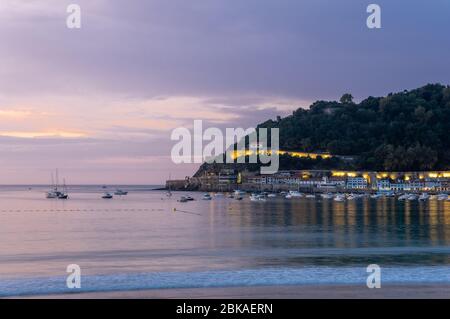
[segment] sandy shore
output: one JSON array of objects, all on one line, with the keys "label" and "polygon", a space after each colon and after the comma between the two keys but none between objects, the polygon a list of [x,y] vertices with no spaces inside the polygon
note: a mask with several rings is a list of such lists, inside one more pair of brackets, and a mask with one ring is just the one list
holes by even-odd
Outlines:
[{"label": "sandy shore", "polygon": [[119,298],[132,299],[309,299],[313,298],[326,299],[334,298],[345,299],[353,299],[357,298],[368,299],[414,298],[437,299],[450,299],[450,285],[388,285],[384,286],[380,289],[369,289],[365,287],[348,285],[344,286],[282,286],[248,287],[206,288],[184,289],[163,289],[131,291],[82,293],[21,297],[24,298],[58,298],[69,299],[73,298],[92,299],[115,299]]}]

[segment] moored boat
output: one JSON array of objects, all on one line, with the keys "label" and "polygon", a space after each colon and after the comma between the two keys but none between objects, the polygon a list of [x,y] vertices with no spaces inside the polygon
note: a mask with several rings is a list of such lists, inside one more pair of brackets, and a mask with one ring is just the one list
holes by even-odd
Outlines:
[{"label": "moored boat", "polygon": [[209,193],[205,193],[202,198],[202,200],[212,200],[212,198],[210,194]]},{"label": "moored boat", "polygon": [[326,194],[321,194],[321,197],[324,199],[333,199],[334,197],[335,196],[331,193],[324,193]]},{"label": "moored boat", "polygon": [[128,191],[124,191],[120,189],[117,189],[114,194],[115,195],[123,196],[128,194]]}]

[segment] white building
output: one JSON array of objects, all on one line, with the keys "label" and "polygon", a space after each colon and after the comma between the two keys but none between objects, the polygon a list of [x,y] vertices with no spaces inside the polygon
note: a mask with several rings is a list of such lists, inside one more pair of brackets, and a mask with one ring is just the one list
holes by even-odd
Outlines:
[{"label": "white building", "polygon": [[348,179],[347,177],[347,182],[346,184],[348,189],[367,189],[368,187],[368,182],[366,178],[362,177],[349,177]]}]

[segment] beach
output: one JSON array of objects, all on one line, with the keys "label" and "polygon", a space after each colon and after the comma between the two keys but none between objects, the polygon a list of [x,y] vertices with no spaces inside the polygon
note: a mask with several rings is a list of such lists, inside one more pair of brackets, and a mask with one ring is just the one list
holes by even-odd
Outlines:
[{"label": "beach", "polygon": [[57,299],[166,299],[317,299],[404,299],[446,299],[450,298],[450,285],[386,285],[379,289],[369,289],[365,287],[353,285],[296,286],[270,286],[248,287],[206,288],[182,289],[164,289],[108,292],[80,293],[61,294],[37,296],[24,296],[18,298]]}]

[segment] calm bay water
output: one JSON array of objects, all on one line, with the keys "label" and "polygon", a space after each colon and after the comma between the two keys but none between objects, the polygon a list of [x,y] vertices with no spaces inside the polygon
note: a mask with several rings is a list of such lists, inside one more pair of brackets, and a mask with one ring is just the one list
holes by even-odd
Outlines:
[{"label": "calm bay water", "polygon": [[0,296],[65,292],[66,266],[77,263],[82,269],[82,291],[107,291],[111,290],[186,287],[211,287],[251,285],[328,284],[364,284],[367,276],[366,268],[370,263],[382,266],[383,282],[402,283],[450,283],[450,202],[400,202],[394,199],[360,199],[343,203],[326,200],[301,199],[287,200],[279,198],[265,202],[237,201],[225,198],[216,198],[211,201],[201,201],[202,194],[190,194],[198,200],[187,203],[178,203],[176,199],[185,194],[175,193],[170,200],[163,192],[148,190],[152,187],[127,186],[122,188],[130,191],[129,195],[107,200],[100,198],[104,190],[100,187],[88,186],[71,187],[69,200],[49,200],[44,197],[45,187],[0,187]]}]

